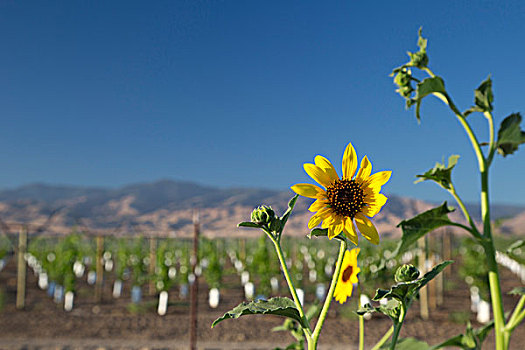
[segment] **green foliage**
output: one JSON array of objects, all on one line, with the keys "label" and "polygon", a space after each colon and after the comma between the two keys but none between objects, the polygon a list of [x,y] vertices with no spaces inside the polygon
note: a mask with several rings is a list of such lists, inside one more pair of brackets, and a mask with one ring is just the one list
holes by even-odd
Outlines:
[{"label": "green foliage", "polygon": [[451,176],[452,170],[455,166],[459,158],[459,155],[451,155],[448,160],[448,166],[445,166],[445,162],[443,160],[443,164],[437,162],[433,168],[421,175],[416,175],[419,179],[415,183],[421,182],[427,180],[431,180],[435,182],[442,187],[447,190],[452,190],[452,181]]},{"label": "green foliage", "polygon": [[477,287],[482,298],[485,300],[489,300],[489,292],[488,267],[485,258],[485,251],[483,247],[472,238],[465,238],[461,241],[461,245],[459,249],[459,253],[462,258],[462,263],[459,268],[459,275],[471,285]]},{"label": "green foliage", "polygon": [[416,104],[416,117],[419,122],[421,118],[420,113],[421,102],[424,98],[429,95],[440,95],[446,99],[447,94],[445,89],[445,85],[443,79],[437,76],[435,77],[427,78],[417,84],[415,97],[414,98],[409,106]]},{"label": "green foliage", "polygon": [[514,295],[525,295],[525,287],[514,287],[509,293],[509,294]]},{"label": "green foliage", "polygon": [[498,152],[505,157],[510,154],[512,154],[518,149],[519,145],[525,143],[525,132],[521,130],[520,126],[522,119],[521,115],[518,113],[513,113],[504,119],[501,124],[498,133],[498,138],[497,142]]},{"label": "green foliage", "polygon": [[446,201],[441,206],[428,210],[418,215],[411,219],[401,221],[396,227],[401,227],[403,234],[396,250],[395,255],[399,255],[405,251],[419,239],[428,233],[440,227],[450,225],[452,224],[447,215],[455,210],[450,208],[449,208]]},{"label": "green foliage", "polygon": [[226,319],[235,319],[245,315],[264,314],[270,314],[282,316],[290,318],[298,322],[304,328],[306,327],[294,303],[291,299],[283,297],[276,297],[268,300],[257,300],[250,302],[244,302],[226,313],[221,317],[215,320],[212,324],[212,328],[220,322]]},{"label": "green foliage", "polygon": [[486,338],[488,334],[494,326],[494,321],[492,321],[486,325],[482,327],[477,329],[473,329],[469,321],[465,333],[453,337],[441,343],[430,348],[431,350],[435,350],[440,349],[446,347],[454,346],[466,350],[482,350],[482,344]]},{"label": "green foliage", "polygon": [[393,286],[388,290],[382,289],[378,289],[375,296],[371,300],[378,301],[384,298],[391,298],[399,300],[401,302],[406,302],[415,297],[419,290],[427,284],[440,273],[444,270],[444,268],[454,261],[445,261],[435,266],[428,272],[418,279],[406,282],[399,282]]},{"label": "green foliage", "polygon": [[494,99],[492,88],[492,81],[490,75],[486,80],[481,83],[479,87],[475,91],[475,100],[474,98],[475,105],[463,113],[466,118],[470,114],[474,112],[482,112],[480,113],[488,112],[492,112],[493,108],[492,104]]}]

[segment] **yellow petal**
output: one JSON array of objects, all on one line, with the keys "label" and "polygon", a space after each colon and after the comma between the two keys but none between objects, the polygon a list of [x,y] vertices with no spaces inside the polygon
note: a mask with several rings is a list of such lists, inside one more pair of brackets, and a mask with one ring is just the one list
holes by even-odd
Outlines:
[{"label": "yellow petal", "polygon": [[364,182],[370,175],[371,174],[372,166],[366,155],[365,155],[361,162],[360,168],[357,174],[356,179],[357,182],[360,183]]},{"label": "yellow petal", "polygon": [[366,180],[364,182],[365,185],[372,187],[379,187],[383,185],[390,179],[392,171],[382,171],[377,173],[376,173],[371,176]]},{"label": "yellow petal", "polygon": [[316,165],[327,174],[329,178],[331,183],[332,183],[339,179],[339,178],[335,169],[329,160],[322,156],[318,155],[319,156],[316,156],[314,160]]},{"label": "yellow petal", "polygon": [[343,179],[352,179],[355,173],[357,166],[357,156],[354,148],[351,143],[349,143],[344,153],[343,158],[342,165],[343,175]]},{"label": "yellow petal", "polygon": [[339,234],[340,234],[344,227],[344,224],[342,219],[338,217],[335,217],[333,222],[328,228],[328,237],[331,241],[331,239]]},{"label": "yellow petal", "polygon": [[365,203],[370,205],[373,206],[377,206],[381,208],[381,207],[385,205],[388,199],[386,196],[380,193],[377,193],[377,194],[365,196],[364,201]]},{"label": "yellow petal", "polygon": [[363,236],[369,241],[374,244],[379,244],[379,236],[377,231],[375,227],[370,220],[360,213],[358,213],[355,218],[355,220],[357,227]]},{"label": "yellow petal", "polygon": [[292,185],[291,189],[296,193],[302,196],[310,198],[316,198],[321,195],[325,193],[325,191],[319,187],[315,185],[303,183],[300,184]]},{"label": "yellow petal", "polygon": [[308,223],[308,228],[311,229],[317,226],[326,216],[326,215],[329,211],[329,209],[328,208],[324,208],[320,210],[315,214],[311,217]]},{"label": "yellow petal", "polygon": [[358,242],[358,238],[356,230],[351,218],[347,217],[345,221],[344,233],[349,240],[357,246]]},{"label": "yellow petal", "polygon": [[325,187],[326,187],[330,186],[331,182],[332,182],[330,178],[327,173],[326,173],[320,168],[314,164],[309,163],[305,163],[303,166],[307,174],[311,177],[317,182]]},{"label": "yellow petal", "polygon": [[327,204],[323,201],[324,200],[318,199],[312,203],[308,209],[309,211],[314,212],[315,212],[327,206]]},{"label": "yellow petal", "polygon": [[374,205],[370,204],[368,204],[368,205],[362,208],[361,211],[364,215],[371,218],[378,214],[380,212],[381,208],[381,206]]},{"label": "yellow petal", "polygon": [[334,216],[331,215],[329,216],[325,219],[324,219],[322,224],[322,228],[329,228],[329,226],[333,223],[334,219]]},{"label": "yellow petal", "polygon": [[357,278],[358,273],[362,270],[358,267],[354,267],[352,273],[352,274],[350,278],[350,282],[353,284],[358,283],[358,276]]}]

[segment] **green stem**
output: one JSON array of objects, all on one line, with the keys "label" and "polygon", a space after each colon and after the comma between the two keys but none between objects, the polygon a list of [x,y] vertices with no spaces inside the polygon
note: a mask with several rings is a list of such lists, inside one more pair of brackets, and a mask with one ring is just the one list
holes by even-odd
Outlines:
[{"label": "green stem", "polygon": [[346,251],[347,245],[346,241],[342,240],[340,246],[339,253],[329,290],[327,294],[318,320],[312,335],[314,345],[316,345],[324,322],[327,315],[328,310],[332,300],[335,289],[339,276],[342,264],[345,251]]},{"label": "green stem", "polygon": [[478,230],[465,205],[457,193],[453,185],[451,185],[451,189],[449,191],[456,201],[460,207],[466,219],[469,223],[471,227],[471,229],[467,230],[477,238],[482,238],[481,235]]},{"label": "green stem", "polygon": [[360,315],[359,316],[359,350],[364,350],[364,317]]},{"label": "green stem", "polygon": [[525,317],[525,308],[524,310],[525,302],[525,295],[520,298],[520,299],[506,325],[504,329],[504,336],[505,346],[508,348],[510,342],[510,338],[511,334],[515,327],[517,327]]},{"label": "green stem", "polygon": [[395,350],[395,347],[397,343],[398,337],[404,321],[404,319],[406,315],[405,305],[401,303],[401,309],[399,317],[394,323],[394,328],[391,342],[390,346],[390,350]]},{"label": "green stem", "polygon": [[488,184],[488,169],[481,172],[481,211],[484,231],[483,235],[484,239],[482,243],[485,249],[489,273],[488,273],[490,290],[495,326],[495,330],[496,350],[502,350],[506,349],[504,337],[504,329],[505,325],[504,314],[499,277],[498,265],[495,259],[495,250],[491,230]]},{"label": "green stem", "polygon": [[491,165],[497,146],[495,142],[495,131],[493,117],[491,113],[489,112],[484,112],[484,114],[488,121],[489,125],[489,151],[487,159],[487,167]]},{"label": "green stem", "polygon": [[371,350],[379,350],[390,337],[392,334],[394,330],[394,326],[391,326],[387,332],[384,335],[374,346]]},{"label": "green stem", "polygon": [[516,320],[519,316],[517,315],[520,315],[520,312],[525,312],[525,310],[523,309],[525,305],[525,295],[523,295],[520,299],[507,323],[506,329],[512,327]]},{"label": "green stem", "polygon": [[286,281],[289,287],[290,292],[292,295],[295,304],[303,321],[307,328],[302,328],[308,343],[310,343],[311,335],[311,331],[308,319],[305,315],[304,311],[297,294],[289,273],[283,254],[280,244],[277,240],[270,236],[270,237],[275,247]]}]

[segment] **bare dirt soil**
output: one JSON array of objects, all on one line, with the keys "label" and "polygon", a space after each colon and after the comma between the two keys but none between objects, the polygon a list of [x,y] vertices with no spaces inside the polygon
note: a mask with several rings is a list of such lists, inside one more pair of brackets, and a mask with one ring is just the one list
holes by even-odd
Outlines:
[{"label": "bare dirt soil", "polygon": [[[26,304],[25,310],[15,310],[16,276],[15,262],[12,258],[0,273],[0,290],[3,295],[3,307],[0,313],[0,349],[62,349],[90,349],[94,350],[111,349],[189,349],[189,298],[182,299],[175,290],[169,296],[170,302],[167,314],[161,317],[156,314],[156,297],[147,295],[135,310],[130,309],[130,287],[125,285],[122,297],[114,300],[111,295],[111,283],[105,283],[102,303],[95,303],[92,286],[88,286],[84,279],[75,298],[75,308],[70,312],[66,312],[41,290],[37,286],[36,277],[28,269]],[[204,282],[199,282],[198,315],[198,349],[271,349],[289,344],[293,339],[289,334],[282,332],[272,332],[271,328],[282,324],[283,318],[268,316],[248,316],[235,320],[226,320],[213,329],[209,328],[214,320],[244,300],[241,285],[230,281],[230,287],[221,291],[221,305],[216,309],[209,308],[207,300],[208,288]],[[419,306],[416,302],[411,309],[401,333],[402,337],[413,337],[434,344],[464,331],[465,326],[457,321],[469,317],[475,327],[481,326],[475,322],[475,315],[470,313],[470,302],[467,285],[457,278],[453,270],[452,276],[454,288],[447,290],[444,296],[446,303],[431,312],[430,319],[424,322],[419,316]],[[352,307],[333,303],[320,338],[320,349],[357,349],[358,321],[352,314]],[[370,321],[366,321],[365,338],[366,348],[371,348],[390,326],[390,322],[385,316],[375,315]],[[513,334],[511,349],[519,350],[525,348],[525,325],[521,324]],[[504,294],[520,284],[520,280],[505,269],[501,267]],[[505,295],[504,301],[507,311],[518,301],[516,297]],[[484,344],[484,349],[493,349],[495,344],[491,335]]]}]

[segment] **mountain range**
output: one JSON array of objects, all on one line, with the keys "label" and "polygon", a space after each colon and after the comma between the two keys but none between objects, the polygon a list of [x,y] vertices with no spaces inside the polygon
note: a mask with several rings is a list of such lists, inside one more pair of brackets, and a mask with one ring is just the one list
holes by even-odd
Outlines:
[{"label": "mountain range", "polygon": [[[14,231],[22,224],[30,225],[29,230],[35,230],[45,224],[46,232],[61,234],[69,233],[74,229],[88,231],[94,234],[109,234],[122,235],[138,233],[149,235],[165,235],[186,237],[192,235],[194,214],[198,213],[202,233],[208,236],[238,236],[250,234],[254,231],[235,227],[239,221],[249,221],[250,214],[254,207],[263,204],[270,205],[279,213],[285,210],[287,202],[294,194],[290,191],[281,191],[251,188],[236,188],[224,189],[187,182],[168,180],[162,180],[156,182],[134,184],[114,189],[91,187],[62,186],[42,184],[36,184],[0,191],[0,219]],[[401,232],[395,227],[401,220],[412,217],[423,211],[433,207],[437,204],[416,199],[387,194],[389,200],[382,210],[374,219],[374,223],[383,236],[397,235]],[[521,233],[525,223],[525,207],[504,205],[494,205],[492,209],[493,219],[497,220],[497,229],[504,233]],[[286,229],[286,234],[303,235],[309,233],[306,224],[311,214],[307,210],[311,200],[300,197]],[[454,219],[462,222],[461,214],[457,211],[451,214]],[[470,205],[472,214],[480,211],[477,205]],[[475,219],[479,219],[479,215],[473,215]]]}]

